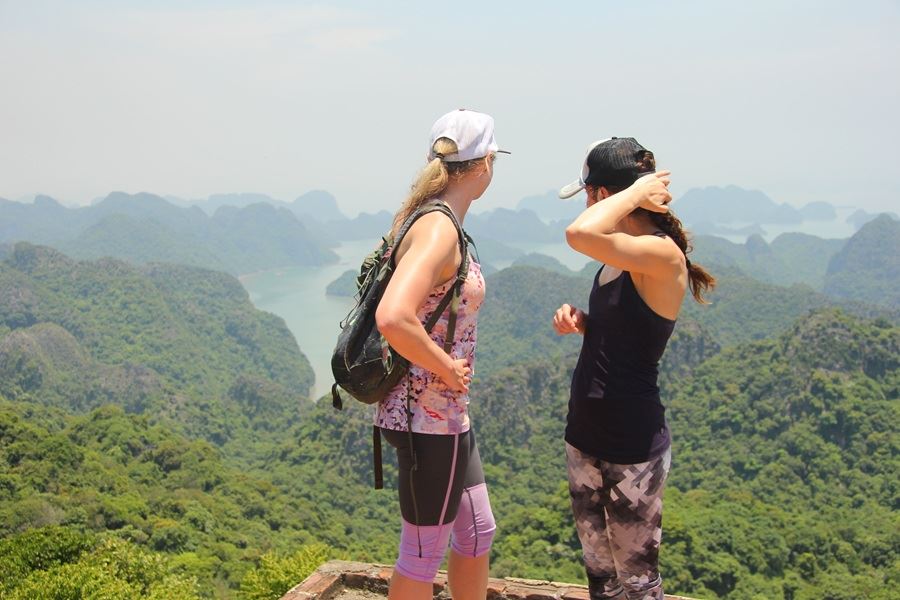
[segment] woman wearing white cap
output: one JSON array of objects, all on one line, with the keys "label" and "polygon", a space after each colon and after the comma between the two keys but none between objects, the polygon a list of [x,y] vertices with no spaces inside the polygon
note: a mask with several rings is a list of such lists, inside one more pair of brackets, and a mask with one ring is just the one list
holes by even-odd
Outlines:
[{"label": "woman wearing white cap", "polygon": [[593,284],[587,313],[566,303],[554,314],[553,325],[559,334],[581,333],[585,339],[573,374],[565,435],[570,494],[592,599],[663,600],[663,587],[657,564],[661,535],[663,489],[670,465],[670,438],[657,383],[658,367],[688,286],[697,301],[704,302],[702,293],[714,286],[714,278],[686,257],[691,248],[680,222],[669,210],[669,172],[656,172],[654,155],[631,138],[613,138],[590,145],[578,180],[559,191],[562,198],[587,190],[587,209],[565,230],[570,247],[602,263]]},{"label": "woman wearing white cap", "polygon": [[484,281],[478,263],[470,259],[462,288],[449,354],[443,350],[449,317],[444,313],[428,334],[424,325],[455,280],[462,260],[458,231],[451,218],[462,224],[470,204],[482,195],[492,180],[494,159],[498,150],[492,117],[475,111],[457,110],[444,115],[432,127],[426,162],[394,220],[393,233],[424,203],[442,201],[453,213],[430,212],[418,218],[403,238],[395,254],[396,269],[379,304],[376,319],[379,330],[394,349],[410,361],[409,381],[405,377],[376,408],[375,423],[389,443],[396,448],[399,467],[399,490],[402,525],[399,553],[389,591],[390,600],[432,598],[432,583],[449,543],[452,547],[447,575],[453,597],[458,600],[483,599],[486,595],[489,553],[495,527],[481,464],[467,410],[477,332],[477,313],[484,299]]}]

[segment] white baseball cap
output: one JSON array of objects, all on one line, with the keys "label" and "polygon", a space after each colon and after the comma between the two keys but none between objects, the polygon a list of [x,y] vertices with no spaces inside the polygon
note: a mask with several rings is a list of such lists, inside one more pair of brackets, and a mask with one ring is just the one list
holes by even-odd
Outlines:
[{"label": "white baseball cap", "polygon": [[446,162],[461,162],[485,157],[492,153],[510,153],[499,148],[494,136],[494,119],[487,114],[465,109],[459,109],[447,113],[438,119],[433,125],[430,136],[426,155],[429,162],[437,157],[433,149],[436,139],[447,138],[456,143],[458,151],[454,154],[446,155],[441,158]]}]

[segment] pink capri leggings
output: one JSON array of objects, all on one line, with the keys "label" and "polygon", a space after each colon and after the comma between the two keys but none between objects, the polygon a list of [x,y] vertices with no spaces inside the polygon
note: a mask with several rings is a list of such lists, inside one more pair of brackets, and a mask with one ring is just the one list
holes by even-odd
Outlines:
[{"label": "pink capri leggings", "polygon": [[476,557],[486,554],[490,549],[496,528],[474,435],[471,430],[460,434],[444,435],[413,433],[413,449],[407,432],[382,429],[381,433],[397,452],[399,471],[399,495],[402,518],[401,540],[395,570],[406,577],[427,583],[433,580],[444,557],[449,542],[454,552],[465,556]]}]

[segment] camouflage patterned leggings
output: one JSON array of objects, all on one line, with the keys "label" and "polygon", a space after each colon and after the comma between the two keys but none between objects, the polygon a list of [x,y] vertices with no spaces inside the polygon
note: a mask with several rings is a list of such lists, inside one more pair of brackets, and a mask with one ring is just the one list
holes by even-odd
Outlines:
[{"label": "camouflage patterned leggings", "polygon": [[566,443],[569,486],[574,517],[583,552],[591,599],[638,600],[663,600],[662,582],[658,569],[658,557],[661,535],[663,489],[670,466],[671,451],[652,461],[628,465],[609,463],[583,453]]}]

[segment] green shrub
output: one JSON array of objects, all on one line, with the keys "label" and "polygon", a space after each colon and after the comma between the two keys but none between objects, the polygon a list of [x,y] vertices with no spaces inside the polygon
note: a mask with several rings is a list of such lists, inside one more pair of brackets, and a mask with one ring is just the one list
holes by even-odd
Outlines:
[{"label": "green shrub", "polygon": [[282,556],[275,552],[269,552],[261,556],[258,567],[246,575],[242,581],[240,587],[242,600],[278,600],[289,590],[311,574],[317,567],[328,559],[331,554],[329,547],[317,544],[302,547],[291,555]]}]

